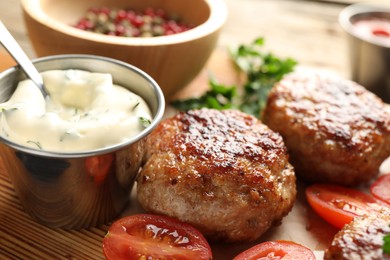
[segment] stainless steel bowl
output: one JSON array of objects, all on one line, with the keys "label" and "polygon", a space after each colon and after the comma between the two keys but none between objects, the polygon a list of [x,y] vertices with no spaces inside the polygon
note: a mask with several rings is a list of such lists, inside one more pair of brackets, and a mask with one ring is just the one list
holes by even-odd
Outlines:
[{"label": "stainless steel bowl", "polygon": [[379,96],[386,102],[390,102],[390,44],[387,44],[373,37],[366,37],[359,32],[354,25],[355,22],[361,19],[380,18],[390,20],[390,4],[384,2],[354,4],[346,7],[341,12],[339,16],[339,23],[348,35],[349,51],[351,70],[351,79],[362,85]]},{"label": "stainless steel bowl", "polygon": [[[148,75],[134,66],[112,59],[90,55],[59,55],[38,59],[33,61],[39,71],[43,71],[55,69],[79,69],[95,72],[110,73],[113,77],[114,83],[125,87],[144,98],[152,111],[153,119],[150,125],[139,134],[127,142],[95,150],[73,153],[51,152],[29,148],[0,137],[0,152],[5,170],[7,171],[13,183],[16,192],[26,212],[39,222],[47,226],[69,229],[77,229],[95,226],[108,222],[120,214],[128,202],[135,177],[139,169],[143,155],[145,138],[159,122],[163,116],[165,105],[164,97],[157,83]],[[0,103],[8,100],[14,91],[19,81],[26,78],[23,72],[16,66],[0,73]],[[106,170],[98,174],[91,170],[91,165]]]}]

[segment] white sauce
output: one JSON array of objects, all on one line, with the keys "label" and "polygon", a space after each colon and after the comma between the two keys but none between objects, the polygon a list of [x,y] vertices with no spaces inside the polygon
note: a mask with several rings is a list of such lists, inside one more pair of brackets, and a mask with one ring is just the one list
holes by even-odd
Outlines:
[{"label": "white sauce", "polygon": [[0,104],[1,111],[0,116],[1,136],[21,145],[48,151],[67,152],[86,151],[105,147],[125,142],[141,132],[150,122],[152,118],[151,113],[145,101],[137,95],[122,87],[113,84],[111,74],[94,73],[78,70],[54,70],[43,72],[42,74],[46,88],[50,96],[45,100],[38,88],[29,80],[21,81],[11,98],[7,102]]}]

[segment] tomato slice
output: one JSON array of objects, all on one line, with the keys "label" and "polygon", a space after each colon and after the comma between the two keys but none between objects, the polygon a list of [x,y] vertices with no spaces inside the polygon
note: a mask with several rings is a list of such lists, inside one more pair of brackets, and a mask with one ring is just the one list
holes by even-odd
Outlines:
[{"label": "tomato slice", "polygon": [[379,177],[370,187],[371,194],[376,198],[387,203],[388,204],[390,204],[390,174],[386,174]]},{"label": "tomato slice", "polygon": [[233,260],[255,260],[259,259],[266,260],[275,260],[279,259],[288,260],[288,259],[295,260],[315,260],[316,258],[312,250],[294,242],[290,241],[279,240],[277,241],[270,241],[262,243],[252,247],[236,256]]},{"label": "tomato slice", "polygon": [[178,260],[195,259],[212,259],[212,253],[209,244],[202,234],[196,229],[190,225],[169,217],[147,214],[139,214],[122,218],[114,222],[110,227],[107,234],[103,240],[103,252],[107,260],[136,259],[174,259]]},{"label": "tomato slice", "polygon": [[337,228],[341,229],[346,224],[350,222],[354,217],[379,211],[383,206],[377,203],[374,197],[357,190],[335,185],[319,184],[315,184],[306,188],[306,197],[313,210],[325,220]]}]

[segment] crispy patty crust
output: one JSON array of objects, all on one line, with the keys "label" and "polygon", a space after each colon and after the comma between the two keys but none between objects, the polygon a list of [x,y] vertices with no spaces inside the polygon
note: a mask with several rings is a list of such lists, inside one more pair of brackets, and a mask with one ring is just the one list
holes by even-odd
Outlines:
[{"label": "crispy patty crust", "polygon": [[337,233],[328,249],[326,250],[324,258],[326,260],[341,260],[360,259],[381,260],[390,259],[390,255],[383,252],[384,236],[390,234],[390,211],[386,210],[379,214],[357,217],[350,223],[344,226],[344,228]]},{"label": "crispy patty crust", "polygon": [[216,111],[210,108],[180,113],[162,122],[150,135],[147,142],[145,164],[137,179],[137,197],[143,208],[150,212],[171,216],[191,224],[197,228],[209,239],[230,242],[255,240],[274,224],[279,222],[292,208],[296,195],[296,188],[294,171],[288,160],[287,150],[281,136],[271,130],[254,117],[235,110]]},{"label": "crispy patty crust", "polygon": [[298,177],[311,182],[325,182],[344,185],[354,185],[368,181],[378,174],[380,165],[390,154],[390,114],[386,106],[380,99],[360,85],[330,73],[304,72],[297,72],[288,75],[273,87],[270,93],[263,116],[263,121],[273,130],[280,133],[283,137],[291,157],[291,161]]}]

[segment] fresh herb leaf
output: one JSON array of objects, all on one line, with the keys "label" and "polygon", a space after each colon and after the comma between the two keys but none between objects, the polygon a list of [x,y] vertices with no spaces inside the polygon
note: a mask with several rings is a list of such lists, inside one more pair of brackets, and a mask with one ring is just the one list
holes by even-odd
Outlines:
[{"label": "fresh herb leaf", "polygon": [[181,110],[199,109],[205,107],[207,108],[222,109],[234,108],[253,115],[257,117],[261,117],[261,112],[265,106],[269,92],[276,82],[280,81],[285,75],[293,71],[297,63],[296,61],[290,58],[282,59],[271,53],[262,51],[265,41],[263,37],[258,37],[251,43],[247,45],[241,45],[236,49],[230,52],[231,57],[240,72],[244,73],[246,77],[246,81],[243,86],[243,90],[241,96],[237,95],[237,87],[233,86],[229,87],[217,84],[214,79],[210,79],[209,82],[211,89],[199,98],[192,98],[185,100],[176,100],[171,103],[176,109]]},{"label": "fresh herb leaf", "polygon": [[149,126],[151,124],[151,120],[144,117],[139,117],[139,119],[141,123],[145,128]]},{"label": "fresh herb leaf", "polygon": [[383,239],[384,241],[383,248],[383,252],[387,254],[390,254],[390,234],[386,234],[388,235],[385,235]]},{"label": "fresh herb leaf", "polygon": [[240,110],[253,115],[259,117],[266,104],[268,94],[274,84],[281,80],[283,76],[293,71],[297,62],[291,58],[283,59],[280,58],[271,53],[263,52],[262,48],[265,42],[264,38],[258,38],[248,45],[240,45],[236,51],[232,51],[231,54],[233,60],[240,70],[246,74],[247,80],[244,86],[244,90]]},{"label": "fresh herb leaf", "polygon": [[41,146],[40,142],[36,141],[32,141],[30,140],[26,142],[29,143],[36,145],[38,148],[38,149],[42,150],[42,146]]},{"label": "fresh herb leaf", "polygon": [[210,78],[209,81],[210,90],[209,90],[201,96],[197,98],[192,98],[184,100],[176,100],[171,103],[176,109],[180,110],[185,111],[193,109],[198,109],[206,107],[207,108],[212,108],[221,110],[224,109],[236,108],[237,107],[234,103],[234,101],[237,96],[237,90],[236,86],[225,86],[218,83],[212,78]]}]

